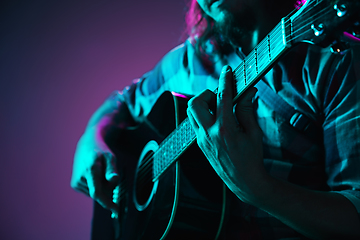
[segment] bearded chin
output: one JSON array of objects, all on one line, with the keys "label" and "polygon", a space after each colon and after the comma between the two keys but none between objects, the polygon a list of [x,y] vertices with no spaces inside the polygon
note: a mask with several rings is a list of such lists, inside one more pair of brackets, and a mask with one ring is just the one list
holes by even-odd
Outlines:
[{"label": "bearded chin", "polygon": [[214,31],[221,36],[221,39],[226,43],[231,45],[236,48],[241,46],[241,42],[244,42],[245,38],[251,37],[250,34],[254,28],[255,24],[255,19],[253,14],[251,14],[251,11],[242,11],[242,13],[234,13],[226,12],[223,17],[221,21],[215,22],[214,27]]}]

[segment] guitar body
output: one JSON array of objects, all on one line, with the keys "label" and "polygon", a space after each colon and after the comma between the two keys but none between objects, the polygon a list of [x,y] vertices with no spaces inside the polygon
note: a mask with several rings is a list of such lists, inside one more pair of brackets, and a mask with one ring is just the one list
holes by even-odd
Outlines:
[{"label": "guitar body", "polygon": [[220,232],[225,218],[226,190],[221,180],[216,174],[198,147],[195,143],[154,182],[152,180],[152,155],[159,145],[176,127],[177,123],[186,116],[187,99],[173,96],[170,92],[165,92],[158,100],[144,123],[139,126],[123,130],[119,135],[121,139],[116,143],[117,147],[113,149],[119,162],[119,168],[122,172],[122,182],[120,192],[123,194],[119,203],[121,211],[118,220],[118,239],[208,239],[216,239]]},{"label": "guitar body", "polygon": [[[143,239],[221,239],[221,231],[226,221],[227,203],[229,199],[226,194],[226,188],[195,144],[190,146],[196,137],[194,133],[188,132],[190,122],[178,124],[186,117],[186,108],[187,100],[174,96],[169,92],[165,92],[158,100],[149,115],[141,125],[124,129],[119,135],[120,139],[108,143],[118,160],[118,167],[121,179],[114,198],[120,209],[120,213],[115,222],[116,239],[126,240]],[[307,0],[298,10],[285,17],[281,21],[247,56],[233,72],[236,91],[234,101],[249,88],[254,85],[266,74],[276,61],[294,45],[304,42],[325,47],[332,45],[334,54],[341,53],[342,49],[336,45],[344,45],[344,31],[352,32],[356,36],[360,18],[360,0],[331,1],[327,0]],[[182,145],[174,144],[184,131],[185,140]],[[360,41],[357,37],[352,37],[352,40]],[[167,153],[164,149],[171,149]]]}]

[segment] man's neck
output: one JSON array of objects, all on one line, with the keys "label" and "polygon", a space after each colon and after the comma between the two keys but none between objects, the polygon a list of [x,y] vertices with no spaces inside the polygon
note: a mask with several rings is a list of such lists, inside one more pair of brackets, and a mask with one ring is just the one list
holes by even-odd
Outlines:
[{"label": "man's neck", "polygon": [[270,32],[281,20],[281,18],[285,16],[286,14],[275,16],[269,15],[269,11],[264,10],[266,11],[258,11],[257,14],[257,19],[258,25],[250,32],[249,32],[247,37],[243,38],[243,40],[241,44],[241,47],[243,51],[246,55],[252,51]]},{"label": "man's neck", "polygon": [[244,54],[248,55],[261,41],[269,33],[276,24],[274,24],[274,26],[265,28],[264,29],[258,28],[253,31],[250,33],[249,34],[247,38],[244,38],[242,44],[241,42],[241,47]]}]

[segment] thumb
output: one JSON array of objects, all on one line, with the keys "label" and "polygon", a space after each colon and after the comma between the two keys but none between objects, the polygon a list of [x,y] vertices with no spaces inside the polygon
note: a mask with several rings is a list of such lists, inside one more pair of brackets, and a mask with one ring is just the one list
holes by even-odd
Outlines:
[{"label": "thumb", "polygon": [[252,88],[247,90],[244,94],[244,95],[238,102],[235,109],[236,117],[238,121],[239,124],[244,128],[245,132],[253,130],[253,129],[258,127],[258,125],[254,115],[253,106],[252,100],[258,90],[254,87]]},{"label": "thumb", "polygon": [[105,161],[105,179],[111,183],[117,183],[119,178],[118,169],[117,171],[116,163],[116,159],[115,157],[112,153],[108,153],[104,155]]}]

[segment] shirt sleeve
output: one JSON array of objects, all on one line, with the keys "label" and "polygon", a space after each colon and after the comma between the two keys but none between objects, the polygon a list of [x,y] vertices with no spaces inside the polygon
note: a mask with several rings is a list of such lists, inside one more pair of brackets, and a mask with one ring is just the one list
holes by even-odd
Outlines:
[{"label": "shirt sleeve", "polygon": [[328,88],[324,97],[324,143],[326,157],[325,158],[325,169],[328,176],[328,184],[333,191],[343,195],[353,203],[360,217],[360,58],[360,46],[351,48],[345,55],[339,55],[333,63],[334,72],[330,72]]},{"label": "shirt sleeve", "polygon": [[187,95],[194,95],[206,89],[214,90],[218,85],[218,79],[222,66],[226,64],[227,60],[219,60],[213,63],[213,69],[207,68],[202,59],[198,57],[193,46],[189,40],[188,40],[172,50],[164,56],[154,69],[148,72],[138,79],[134,80],[132,84],[119,93],[120,101],[126,103],[135,121],[141,122],[148,114],[161,94],[166,91],[170,91]]},{"label": "shirt sleeve", "polygon": [[[120,101],[126,104],[132,116],[136,122],[141,122],[145,116],[146,117],[161,94],[167,91],[174,91],[177,87],[173,80],[179,74],[187,72],[183,69],[187,66],[184,66],[183,61],[187,56],[186,49],[186,44],[181,44],[165,55],[155,67],[150,71],[146,73],[140,78],[133,80],[132,84],[124,88],[118,95]],[[181,80],[176,83],[181,86]]]}]

